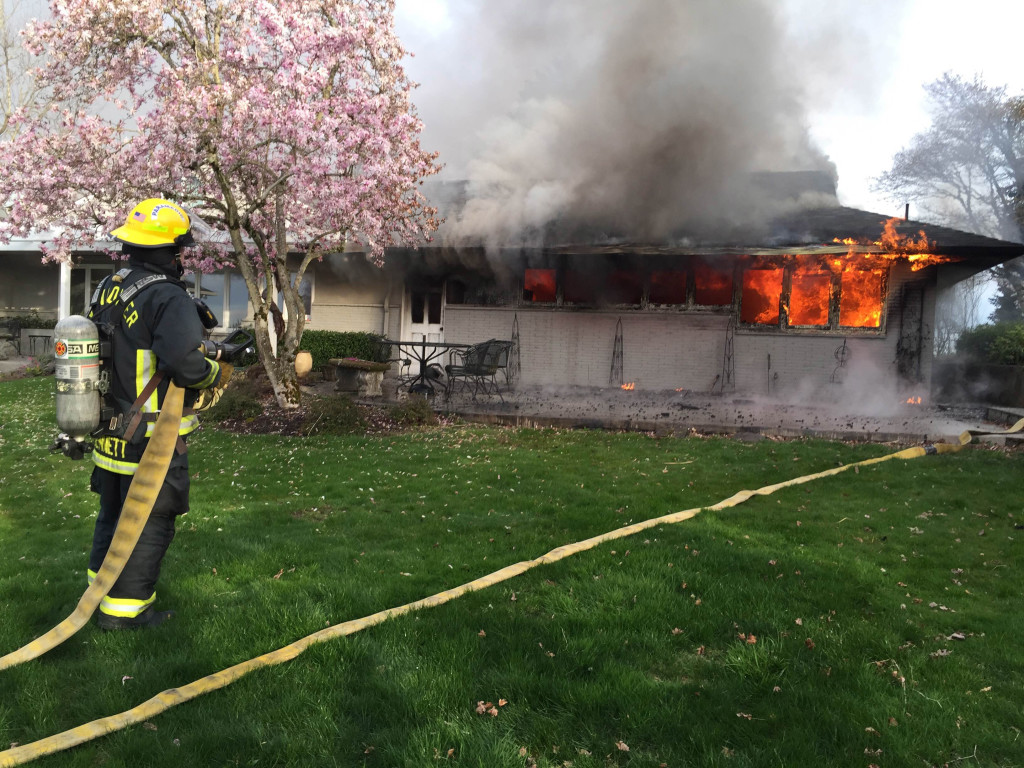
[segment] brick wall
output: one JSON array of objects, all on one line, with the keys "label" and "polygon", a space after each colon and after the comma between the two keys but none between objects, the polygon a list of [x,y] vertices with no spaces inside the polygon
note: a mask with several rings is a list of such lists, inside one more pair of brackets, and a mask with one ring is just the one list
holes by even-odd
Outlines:
[{"label": "brick wall", "polygon": [[[522,385],[609,386],[617,320],[622,321],[623,381],[634,382],[639,390],[685,389],[702,393],[720,387],[730,313],[552,309],[528,307],[483,307],[452,305],[445,307],[445,340],[458,343],[473,343],[492,338],[511,339],[514,320],[518,322]],[[798,400],[805,397],[848,398],[865,394],[890,399],[906,388],[897,379],[896,362],[906,284],[920,284],[916,299],[923,299],[923,323],[920,341],[919,366],[924,383],[917,388],[926,395],[932,367],[932,328],[935,300],[934,278],[921,283],[921,274],[900,263],[890,271],[883,334],[762,331],[738,328],[732,349],[736,392]],[[313,327],[335,330],[366,330],[397,338],[400,332],[401,291],[356,294],[339,282],[318,279]],[[847,366],[840,368],[837,351],[845,342]]]}]

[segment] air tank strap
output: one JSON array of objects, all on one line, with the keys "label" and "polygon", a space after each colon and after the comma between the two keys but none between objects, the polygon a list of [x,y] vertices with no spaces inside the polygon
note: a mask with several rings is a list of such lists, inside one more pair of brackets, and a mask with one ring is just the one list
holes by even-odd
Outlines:
[{"label": "air tank strap", "polygon": [[131,407],[128,413],[124,415],[127,421],[123,437],[127,442],[131,442],[139,426],[143,420],[142,406],[152,395],[161,382],[163,381],[164,375],[164,371],[157,371],[155,375],[149,380]]}]

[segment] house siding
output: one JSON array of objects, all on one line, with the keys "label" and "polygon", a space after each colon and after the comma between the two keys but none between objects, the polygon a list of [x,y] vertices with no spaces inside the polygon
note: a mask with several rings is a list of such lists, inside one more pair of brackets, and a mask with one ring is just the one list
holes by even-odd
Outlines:
[{"label": "house siding", "polygon": [[315,276],[314,299],[312,309],[312,320],[305,326],[311,330],[356,331],[378,333],[384,333],[385,302],[388,298],[388,285],[386,281],[362,280],[357,286],[348,282],[349,277],[344,270],[333,268],[331,262],[311,265],[310,270]]},{"label": "house siding", "polygon": [[[708,391],[722,386],[729,313],[581,310],[524,307],[512,308],[448,306],[445,311],[445,340],[469,344],[489,338],[510,338],[514,320],[519,327],[522,386],[606,386],[619,384],[610,380],[617,321],[622,320],[622,382],[635,382],[637,389]],[[923,279],[904,265],[896,264],[890,274],[882,334],[859,331],[783,331],[737,328],[732,345],[736,392],[787,397],[849,396],[845,390],[869,388],[883,398],[894,397],[896,391],[914,387],[898,380],[896,364],[905,286],[920,285],[923,313],[920,335],[919,368],[923,382],[930,381],[932,364],[932,328],[935,300],[934,277]],[[846,365],[841,367],[836,353],[846,343]]]}]

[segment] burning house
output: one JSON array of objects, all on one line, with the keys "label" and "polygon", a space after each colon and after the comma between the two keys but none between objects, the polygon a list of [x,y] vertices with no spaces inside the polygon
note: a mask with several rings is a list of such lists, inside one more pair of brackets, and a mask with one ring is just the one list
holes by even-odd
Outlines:
[{"label": "burning house", "polygon": [[423,84],[415,97],[426,126],[423,144],[439,150],[445,178],[469,180],[422,187],[447,221],[428,247],[389,251],[384,268],[375,272],[352,253],[316,265],[312,327],[373,330],[397,339],[426,335],[452,342],[517,339],[521,386],[632,387],[636,390],[754,393],[796,399],[892,390],[884,397],[928,397],[935,309],[939,291],[967,276],[1024,252],[1023,246],[841,206],[836,196],[836,168],[808,132],[808,104],[841,95],[870,101],[891,62],[887,26],[852,2],[792,17],[778,2],[743,0],[728,5],[680,0],[485,3],[452,0],[443,35],[411,41],[417,54],[408,71]]},{"label": "burning house", "polygon": [[[513,245],[442,232],[435,245],[390,251],[380,271],[354,253],[330,258],[316,268],[312,327],[377,331],[393,338],[420,338],[470,343],[490,338],[514,339],[518,345],[519,383],[524,386],[603,387],[769,395],[779,399],[928,396],[932,365],[932,333],[938,291],[969,275],[1024,253],[1022,245],[839,206],[827,174],[805,173],[761,175],[754,183],[771,189],[782,213],[750,223],[643,239],[565,219],[523,234]],[[461,222],[459,206],[470,205],[463,184],[446,190],[447,215]]]}]

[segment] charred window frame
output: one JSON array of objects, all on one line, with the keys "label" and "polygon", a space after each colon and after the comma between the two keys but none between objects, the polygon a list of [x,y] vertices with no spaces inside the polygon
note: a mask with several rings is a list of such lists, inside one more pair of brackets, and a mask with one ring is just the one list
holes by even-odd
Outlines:
[{"label": "charred window frame", "polygon": [[[799,332],[837,332],[870,335],[883,335],[885,331],[885,310],[890,268],[876,263],[811,257],[776,259],[750,256],[739,269],[738,312],[741,326],[747,330]],[[819,307],[807,307],[808,302],[815,293],[820,297]],[[853,299],[857,282],[862,287],[857,299]]]},{"label": "charred window frame", "polygon": [[643,307],[646,287],[644,265],[637,257],[627,254],[573,255],[564,255],[560,262],[561,302],[565,307],[639,309]]},{"label": "charred window frame", "polygon": [[486,306],[490,307],[511,306],[516,305],[516,287],[504,284],[493,276],[474,274],[455,277],[449,277],[446,282],[446,305],[467,306]]},{"label": "charred window frame", "polygon": [[654,257],[629,254],[594,255],[567,254],[524,263],[522,270],[521,306],[552,306],[583,309],[610,307],[628,309],[671,312],[692,311],[731,312],[737,305],[738,268],[735,262],[688,256],[670,257]]}]

